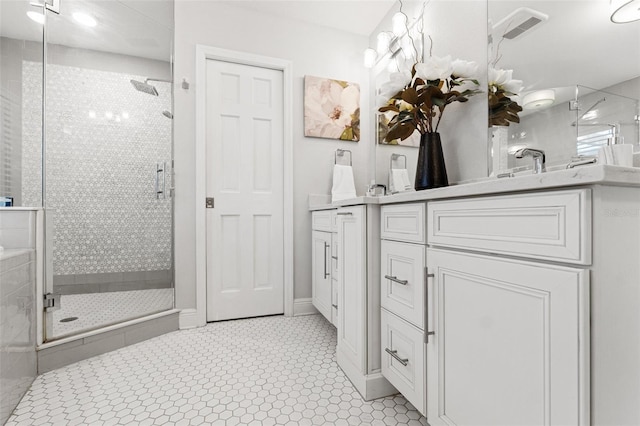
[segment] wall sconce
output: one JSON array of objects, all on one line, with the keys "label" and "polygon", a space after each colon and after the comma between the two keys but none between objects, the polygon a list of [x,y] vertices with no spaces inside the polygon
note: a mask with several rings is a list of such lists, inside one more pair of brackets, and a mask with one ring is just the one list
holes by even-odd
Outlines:
[{"label": "wall sconce", "polygon": [[611,0],[610,3],[612,12],[610,20],[614,23],[627,23],[636,21],[640,19],[640,0]]},{"label": "wall sconce", "polygon": [[549,89],[531,92],[524,96],[523,101],[523,108],[531,110],[536,109],[540,109],[552,105],[555,101],[555,93],[553,89]]},{"label": "wall sconce", "polygon": [[[378,63],[385,58],[392,59],[387,68],[390,72],[394,72],[398,71],[398,67],[393,60],[401,52],[405,59],[412,58],[416,61],[422,61],[422,56],[421,52],[423,43],[422,38],[422,18],[424,14],[424,9],[427,2],[423,4],[422,11],[419,17],[409,25],[409,18],[402,10],[403,5],[401,0],[400,1],[400,10],[393,15],[392,20],[392,31],[382,31],[377,36],[376,50],[369,48],[364,51],[364,66],[367,68],[372,68]],[[415,38],[419,36],[419,40]]]}]

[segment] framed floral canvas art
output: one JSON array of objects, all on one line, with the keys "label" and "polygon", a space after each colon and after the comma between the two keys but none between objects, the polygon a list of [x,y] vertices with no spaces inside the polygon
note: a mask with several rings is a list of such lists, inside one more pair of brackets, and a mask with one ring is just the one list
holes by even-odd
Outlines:
[{"label": "framed floral canvas art", "polygon": [[360,141],[360,89],[358,84],[344,81],[310,76],[305,76],[304,121],[305,136],[335,139],[349,141]]}]

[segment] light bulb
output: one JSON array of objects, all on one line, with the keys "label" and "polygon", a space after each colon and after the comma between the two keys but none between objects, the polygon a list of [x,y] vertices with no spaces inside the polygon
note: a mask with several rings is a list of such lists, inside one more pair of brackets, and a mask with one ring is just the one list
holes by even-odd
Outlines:
[{"label": "light bulb", "polygon": [[390,41],[392,37],[390,33],[388,32],[380,32],[377,36],[377,50],[379,54],[384,54],[388,52],[389,51]]},{"label": "light bulb", "polygon": [[364,66],[367,68],[372,68],[375,64],[377,58],[377,54],[375,50],[371,48],[367,48],[364,52]]},{"label": "light bulb", "polygon": [[393,15],[392,20],[392,24],[393,32],[396,36],[400,36],[407,31],[407,17],[403,12],[398,12]]}]

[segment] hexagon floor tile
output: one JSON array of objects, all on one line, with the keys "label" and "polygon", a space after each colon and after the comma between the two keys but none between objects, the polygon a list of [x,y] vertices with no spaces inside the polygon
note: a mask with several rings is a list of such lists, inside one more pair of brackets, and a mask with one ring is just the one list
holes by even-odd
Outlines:
[{"label": "hexagon floor tile", "polygon": [[131,346],[77,363],[39,376],[14,412],[7,425],[311,425],[426,425],[426,420],[400,395],[365,402],[338,366],[335,358],[336,330],[320,314],[289,318],[278,316],[210,323],[205,327],[174,332]]}]

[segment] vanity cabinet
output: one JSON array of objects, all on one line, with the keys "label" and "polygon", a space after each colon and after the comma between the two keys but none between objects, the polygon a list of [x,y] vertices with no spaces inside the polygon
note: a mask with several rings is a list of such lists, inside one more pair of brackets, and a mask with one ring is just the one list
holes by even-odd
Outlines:
[{"label": "vanity cabinet", "polygon": [[375,205],[357,205],[339,208],[335,211],[336,241],[335,248],[337,260],[334,271],[337,278],[334,282],[337,299],[337,363],[366,401],[394,394],[398,392],[381,374],[380,334],[380,289],[379,270],[380,248],[380,207]]},{"label": "vanity cabinet", "polygon": [[427,418],[430,425],[478,424],[493,425],[587,425],[589,416],[587,407],[588,383],[588,270],[444,250],[428,249],[428,261],[430,301],[427,330],[434,332],[426,346],[427,374]]},{"label": "vanity cabinet", "polygon": [[591,202],[589,189],[574,190],[474,198],[382,206],[381,286],[383,375],[425,416],[430,425],[480,424],[589,425],[589,272],[587,266],[591,260]]},{"label": "vanity cabinet", "polygon": [[327,320],[332,321],[332,298],[333,294],[331,272],[331,259],[332,233],[314,230],[312,232],[312,304]]},{"label": "vanity cabinet", "polygon": [[428,202],[427,208],[427,253],[429,306],[427,318],[428,330],[433,333],[426,348],[427,372],[427,418],[431,425],[476,424],[589,425],[589,272],[587,268],[591,261],[591,193],[589,189],[568,190]]},{"label": "vanity cabinet", "polygon": [[381,206],[381,325],[382,373],[405,397],[421,414],[426,415],[426,370],[425,343],[427,335],[425,331],[427,298],[425,282],[426,274],[425,203],[413,203],[409,204]]}]

